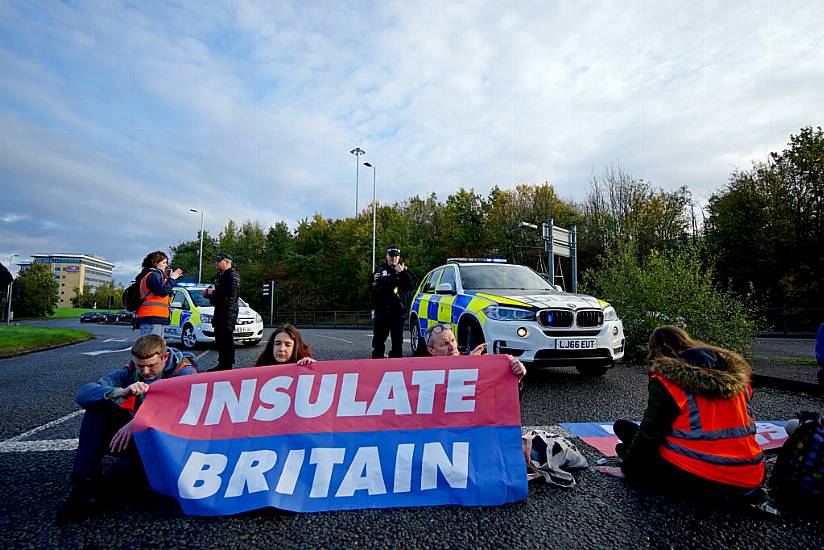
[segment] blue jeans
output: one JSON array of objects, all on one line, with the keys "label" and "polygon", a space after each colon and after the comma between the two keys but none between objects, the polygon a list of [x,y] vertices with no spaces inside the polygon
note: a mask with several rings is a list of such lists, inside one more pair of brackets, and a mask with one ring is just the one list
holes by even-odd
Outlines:
[{"label": "blue jeans", "polygon": [[142,336],[152,334],[158,335],[162,337],[164,336],[165,325],[155,324],[144,324],[139,327],[141,337]]},{"label": "blue jeans", "polygon": [[[128,412],[112,402],[106,400],[86,409],[80,430],[78,447],[75,455],[72,473],[72,480],[81,480],[99,478],[101,474],[102,460],[105,455],[110,453],[109,448],[111,440],[115,433],[134,417]],[[142,465],[133,439],[124,451],[116,455],[118,459],[118,468]]]}]

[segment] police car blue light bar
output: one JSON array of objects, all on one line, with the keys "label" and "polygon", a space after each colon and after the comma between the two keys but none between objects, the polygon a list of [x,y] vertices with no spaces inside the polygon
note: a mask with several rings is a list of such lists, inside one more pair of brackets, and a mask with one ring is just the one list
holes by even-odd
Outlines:
[{"label": "police car blue light bar", "polygon": [[483,263],[507,263],[507,260],[503,258],[447,258],[447,263],[468,263],[472,262]]}]

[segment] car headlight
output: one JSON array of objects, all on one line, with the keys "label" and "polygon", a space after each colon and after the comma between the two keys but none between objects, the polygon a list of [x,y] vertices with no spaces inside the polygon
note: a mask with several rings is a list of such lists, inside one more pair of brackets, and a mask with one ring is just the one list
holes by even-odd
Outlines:
[{"label": "car headlight", "polygon": [[605,321],[614,321],[618,320],[617,311],[611,306],[606,306],[603,311]]},{"label": "car headlight", "polygon": [[213,315],[203,314],[201,316],[201,323],[212,324],[213,319]]},{"label": "car headlight", "polygon": [[505,321],[514,320],[535,320],[535,311],[510,307],[506,307],[495,305],[491,305],[482,310],[487,317],[496,320],[501,320]]},{"label": "car headlight", "polygon": [[262,322],[262,318],[261,315],[256,313],[255,319],[255,323],[260,323]]}]

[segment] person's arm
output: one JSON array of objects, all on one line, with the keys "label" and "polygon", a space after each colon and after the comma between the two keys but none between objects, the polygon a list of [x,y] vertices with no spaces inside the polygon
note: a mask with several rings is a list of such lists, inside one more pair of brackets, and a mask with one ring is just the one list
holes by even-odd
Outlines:
[{"label": "person's arm", "polygon": [[121,389],[126,387],[135,381],[130,377],[128,369],[122,368],[117,371],[109,373],[103,376],[95,382],[89,383],[81,387],[76,396],[75,400],[78,405],[85,409],[101,401],[108,399],[117,403],[117,398],[113,395],[117,389]]},{"label": "person's arm", "polygon": [[398,274],[398,287],[400,291],[407,292],[413,290],[413,275],[408,268],[406,268]]},{"label": "person's arm", "polygon": [[622,462],[621,469],[628,477],[644,475],[648,470],[648,466],[656,459],[660,445],[671,432],[673,424],[680,413],[679,407],[661,382],[653,379],[649,384],[649,399],[639,430],[628,446],[627,453]]}]

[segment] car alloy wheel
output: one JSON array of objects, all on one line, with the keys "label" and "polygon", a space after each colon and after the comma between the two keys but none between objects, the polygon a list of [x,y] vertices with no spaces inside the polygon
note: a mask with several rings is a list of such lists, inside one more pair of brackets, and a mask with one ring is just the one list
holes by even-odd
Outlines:
[{"label": "car alloy wheel", "polygon": [[189,350],[194,349],[197,343],[197,339],[192,326],[190,325],[186,325],[183,330],[181,338],[181,342],[184,348]]}]

